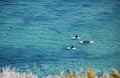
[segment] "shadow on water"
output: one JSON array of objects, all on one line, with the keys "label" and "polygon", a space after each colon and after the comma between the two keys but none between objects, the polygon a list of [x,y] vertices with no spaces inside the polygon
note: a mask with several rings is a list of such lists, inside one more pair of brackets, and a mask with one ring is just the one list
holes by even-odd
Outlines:
[{"label": "shadow on water", "polygon": [[83,7],[91,7],[91,5],[89,4],[82,4]]},{"label": "shadow on water", "polygon": [[61,29],[53,28],[49,28],[49,30],[54,31],[56,33],[62,34],[60,33],[63,33],[59,30]]},{"label": "shadow on water", "polygon": [[10,6],[28,6],[28,4],[22,3],[17,3],[13,0],[0,0],[0,6],[4,6],[5,5],[9,7]]},{"label": "shadow on water", "polygon": [[53,10],[55,15],[58,16],[65,16],[65,14],[72,12],[69,10],[63,10],[51,9]]}]

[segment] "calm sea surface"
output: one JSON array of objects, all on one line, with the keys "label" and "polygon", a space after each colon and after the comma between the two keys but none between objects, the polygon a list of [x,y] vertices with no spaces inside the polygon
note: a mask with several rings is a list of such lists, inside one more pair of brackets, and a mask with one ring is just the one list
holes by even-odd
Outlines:
[{"label": "calm sea surface", "polygon": [[[59,74],[60,69],[68,69],[76,71],[82,68],[86,70],[87,67],[94,67],[96,72],[99,73],[106,70],[111,70],[114,68],[120,70],[120,14],[120,0],[0,0],[0,67],[10,66],[11,67],[15,67],[19,70],[17,71],[26,72],[32,72],[35,74],[39,75],[39,77],[44,76],[50,74],[54,75],[55,74]],[[94,40],[95,44],[80,44],[79,41],[82,40]],[[80,35],[80,40],[72,40],[71,37],[75,35],[76,34]],[[78,49],[74,50],[67,50],[66,48],[72,44]]]}]

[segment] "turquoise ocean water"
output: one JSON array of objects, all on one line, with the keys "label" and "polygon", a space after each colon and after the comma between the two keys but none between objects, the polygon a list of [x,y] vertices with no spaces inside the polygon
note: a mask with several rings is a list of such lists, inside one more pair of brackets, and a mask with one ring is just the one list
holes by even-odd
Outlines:
[{"label": "turquoise ocean water", "polygon": [[[120,39],[120,0],[0,0],[0,67],[10,66],[11,67],[15,67],[19,70],[17,71],[26,72],[32,72],[40,77],[43,76],[50,74],[54,75],[55,74],[59,74],[60,69],[68,69],[76,71],[82,68],[82,69],[86,69],[88,67],[94,67],[96,72],[99,73],[106,70],[112,70],[112,68],[115,68],[120,70]],[[93,40],[96,42],[93,44],[80,44],[79,41],[84,39],[89,40]],[[72,44],[78,49],[74,50],[67,50],[66,47],[67,47]],[[71,37],[75,35],[76,34],[80,35],[80,40],[72,40]]]}]

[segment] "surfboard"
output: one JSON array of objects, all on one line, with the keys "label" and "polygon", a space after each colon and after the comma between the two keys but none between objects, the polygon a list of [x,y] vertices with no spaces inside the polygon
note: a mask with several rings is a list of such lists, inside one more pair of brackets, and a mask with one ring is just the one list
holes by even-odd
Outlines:
[{"label": "surfboard", "polygon": [[75,47],[71,49],[70,47],[67,47],[68,50],[74,50],[78,48],[75,48]]},{"label": "surfboard", "polygon": [[77,37],[72,37],[73,40],[77,39],[76,40],[80,38],[81,37],[75,38]]}]

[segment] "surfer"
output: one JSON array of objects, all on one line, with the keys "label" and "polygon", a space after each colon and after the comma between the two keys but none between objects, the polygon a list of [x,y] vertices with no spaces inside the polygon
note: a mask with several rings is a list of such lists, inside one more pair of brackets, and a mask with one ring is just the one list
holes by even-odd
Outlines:
[{"label": "surfer", "polygon": [[76,40],[78,37],[77,33],[75,36]]},{"label": "surfer", "polygon": [[70,48],[73,49],[75,47],[71,44]]}]

